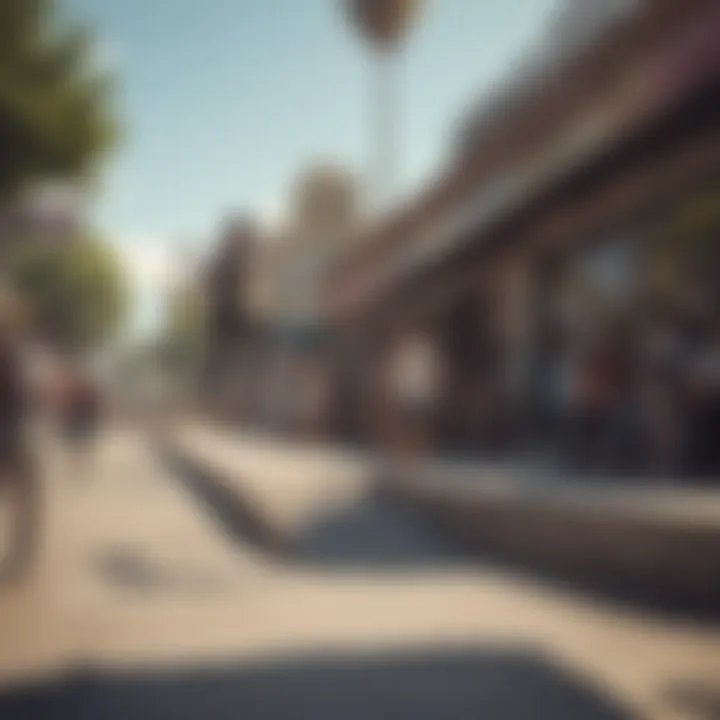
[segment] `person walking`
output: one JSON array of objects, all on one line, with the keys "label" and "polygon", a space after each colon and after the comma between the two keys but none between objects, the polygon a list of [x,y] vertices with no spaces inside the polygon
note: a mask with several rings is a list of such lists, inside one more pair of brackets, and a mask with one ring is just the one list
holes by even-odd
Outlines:
[{"label": "person walking", "polygon": [[720,470],[720,319],[713,318],[704,331],[699,346],[695,350],[686,382],[687,431],[684,468],[695,478],[711,479],[715,482]]},{"label": "person walking", "polygon": [[394,407],[395,431],[393,441],[393,452],[403,454],[408,458],[422,456],[432,449],[436,424],[436,415],[439,392],[439,362],[437,350],[430,338],[423,334],[407,334],[397,346],[390,360],[389,375],[390,394]]},{"label": "person walking", "polygon": [[583,472],[597,473],[615,470],[616,457],[621,433],[620,426],[624,422],[622,405],[626,371],[620,342],[613,329],[602,327],[581,346],[576,357],[572,378],[571,404],[573,409],[571,413],[572,425],[570,429],[571,457],[573,469]]},{"label": "person walking", "polygon": [[99,427],[101,411],[101,405],[99,391],[87,373],[83,371],[79,363],[73,363],[66,376],[62,395],[60,411],[60,421],[62,432],[70,455],[74,475],[84,481],[88,480],[92,470],[92,460],[93,448]]},{"label": "person walking", "polygon": [[656,476],[671,477],[681,470],[683,443],[682,392],[682,377],[684,361],[682,341],[677,323],[670,318],[662,316],[652,320],[645,332],[641,349],[639,387],[641,416],[642,458],[645,471]]},{"label": "person walking", "polygon": [[5,557],[0,574],[3,580],[18,579],[32,568],[38,546],[40,527],[40,490],[38,474],[30,438],[30,421],[32,396],[23,355],[21,308],[19,300],[3,285],[0,289],[0,490],[10,506],[10,541],[9,554]]}]

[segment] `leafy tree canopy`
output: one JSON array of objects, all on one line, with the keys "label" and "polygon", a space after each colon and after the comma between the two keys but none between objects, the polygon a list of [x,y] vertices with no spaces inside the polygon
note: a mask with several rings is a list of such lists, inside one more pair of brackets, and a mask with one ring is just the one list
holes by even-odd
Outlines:
[{"label": "leafy tree canopy", "polygon": [[93,61],[93,38],[84,27],[63,27],[56,14],[52,0],[0,0],[0,199],[5,199],[30,182],[47,179],[84,179],[91,176],[96,164],[115,143],[118,131],[111,112],[110,95],[112,84],[107,76],[99,72]]},{"label": "leafy tree canopy", "polygon": [[92,237],[84,237],[61,247],[45,244],[30,244],[20,247],[9,261],[8,275],[27,306],[34,329],[42,336],[60,347],[71,349],[89,349],[111,339],[120,328],[127,315],[129,303],[129,294],[123,267],[120,260],[108,245]]}]

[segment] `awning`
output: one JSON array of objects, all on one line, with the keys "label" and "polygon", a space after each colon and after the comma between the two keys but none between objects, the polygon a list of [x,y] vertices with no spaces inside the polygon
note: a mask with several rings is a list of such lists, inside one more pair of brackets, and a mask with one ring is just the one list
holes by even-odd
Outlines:
[{"label": "awning", "polygon": [[635,73],[627,76],[621,100],[605,108],[591,107],[567,129],[559,133],[556,141],[540,154],[481,188],[476,193],[460,202],[453,211],[446,213],[405,245],[399,253],[367,272],[356,282],[350,281],[343,294],[343,313],[358,307],[386,292],[392,286],[481,236],[499,219],[518,211],[541,192],[568,174],[584,158],[595,157],[611,148],[614,143],[651,121],[663,112],[681,103],[690,92],[718,76],[720,69],[720,45],[716,41],[720,27],[720,10],[716,7],[712,14],[701,18],[644,64],[637,67]]},{"label": "awning", "polygon": [[387,263],[377,290],[381,292],[388,285],[443,257],[480,234],[499,218],[519,209],[527,201],[571,171],[582,158],[593,157],[608,149],[613,142],[684,99],[687,94],[704,82],[720,75],[720,11],[717,7],[710,17],[703,17],[635,74],[627,79],[625,102],[620,102],[600,112],[594,107],[566,132],[561,133],[555,142],[542,154],[482,188],[468,200],[463,201],[453,212],[436,222],[392,261]]}]

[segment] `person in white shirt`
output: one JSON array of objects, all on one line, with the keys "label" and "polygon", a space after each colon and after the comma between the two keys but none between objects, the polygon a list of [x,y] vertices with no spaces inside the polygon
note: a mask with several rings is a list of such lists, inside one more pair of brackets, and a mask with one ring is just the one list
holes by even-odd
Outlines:
[{"label": "person in white shirt", "polygon": [[394,353],[390,365],[390,387],[393,403],[403,426],[403,433],[414,443],[421,440],[427,441],[431,432],[439,393],[440,369],[437,349],[430,338],[424,335],[414,334],[402,340]]}]

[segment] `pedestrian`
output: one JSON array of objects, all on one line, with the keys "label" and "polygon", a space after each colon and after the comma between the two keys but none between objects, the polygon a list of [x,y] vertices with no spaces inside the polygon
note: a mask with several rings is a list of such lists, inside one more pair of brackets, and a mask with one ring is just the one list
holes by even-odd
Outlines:
[{"label": "pedestrian", "polygon": [[28,381],[23,369],[26,365],[22,358],[21,315],[22,309],[16,297],[6,287],[0,287],[0,488],[10,505],[10,549],[2,568],[3,580],[18,579],[32,568],[38,545],[40,525],[39,521],[40,499],[39,484],[30,439],[30,416],[31,394]]},{"label": "pedestrian", "polygon": [[439,362],[437,350],[429,336],[418,334],[411,334],[402,339],[391,360],[389,381],[394,404],[394,413],[397,424],[397,434],[394,441],[394,450],[410,456],[419,456],[431,449],[434,438],[436,410],[439,392]]},{"label": "pedestrian", "polygon": [[682,445],[682,404],[681,400],[683,355],[678,325],[672,317],[661,316],[652,319],[646,331],[641,351],[639,386],[641,413],[642,450],[645,469],[655,474],[672,475],[680,469]]},{"label": "pedestrian", "polygon": [[623,393],[627,371],[625,365],[622,346],[613,328],[599,327],[578,355],[574,372],[572,394],[571,458],[574,469],[594,473],[617,469],[619,440],[624,422],[625,399]]},{"label": "pedestrian", "polygon": [[76,362],[71,364],[69,371],[66,375],[60,410],[60,422],[62,431],[70,456],[75,476],[87,482],[91,473],[93,448],[99,428],[101,412],[101,406],[99,390],[87,372],[83,370],[80,363]]},{"label": "pedestrian", "polygon": [[705,331],[701,342],[695,351],[687,383],[687,405],[688,409],[685,466],[693,477],[716,478],[720,471],[720,320],[714,319]]}]

